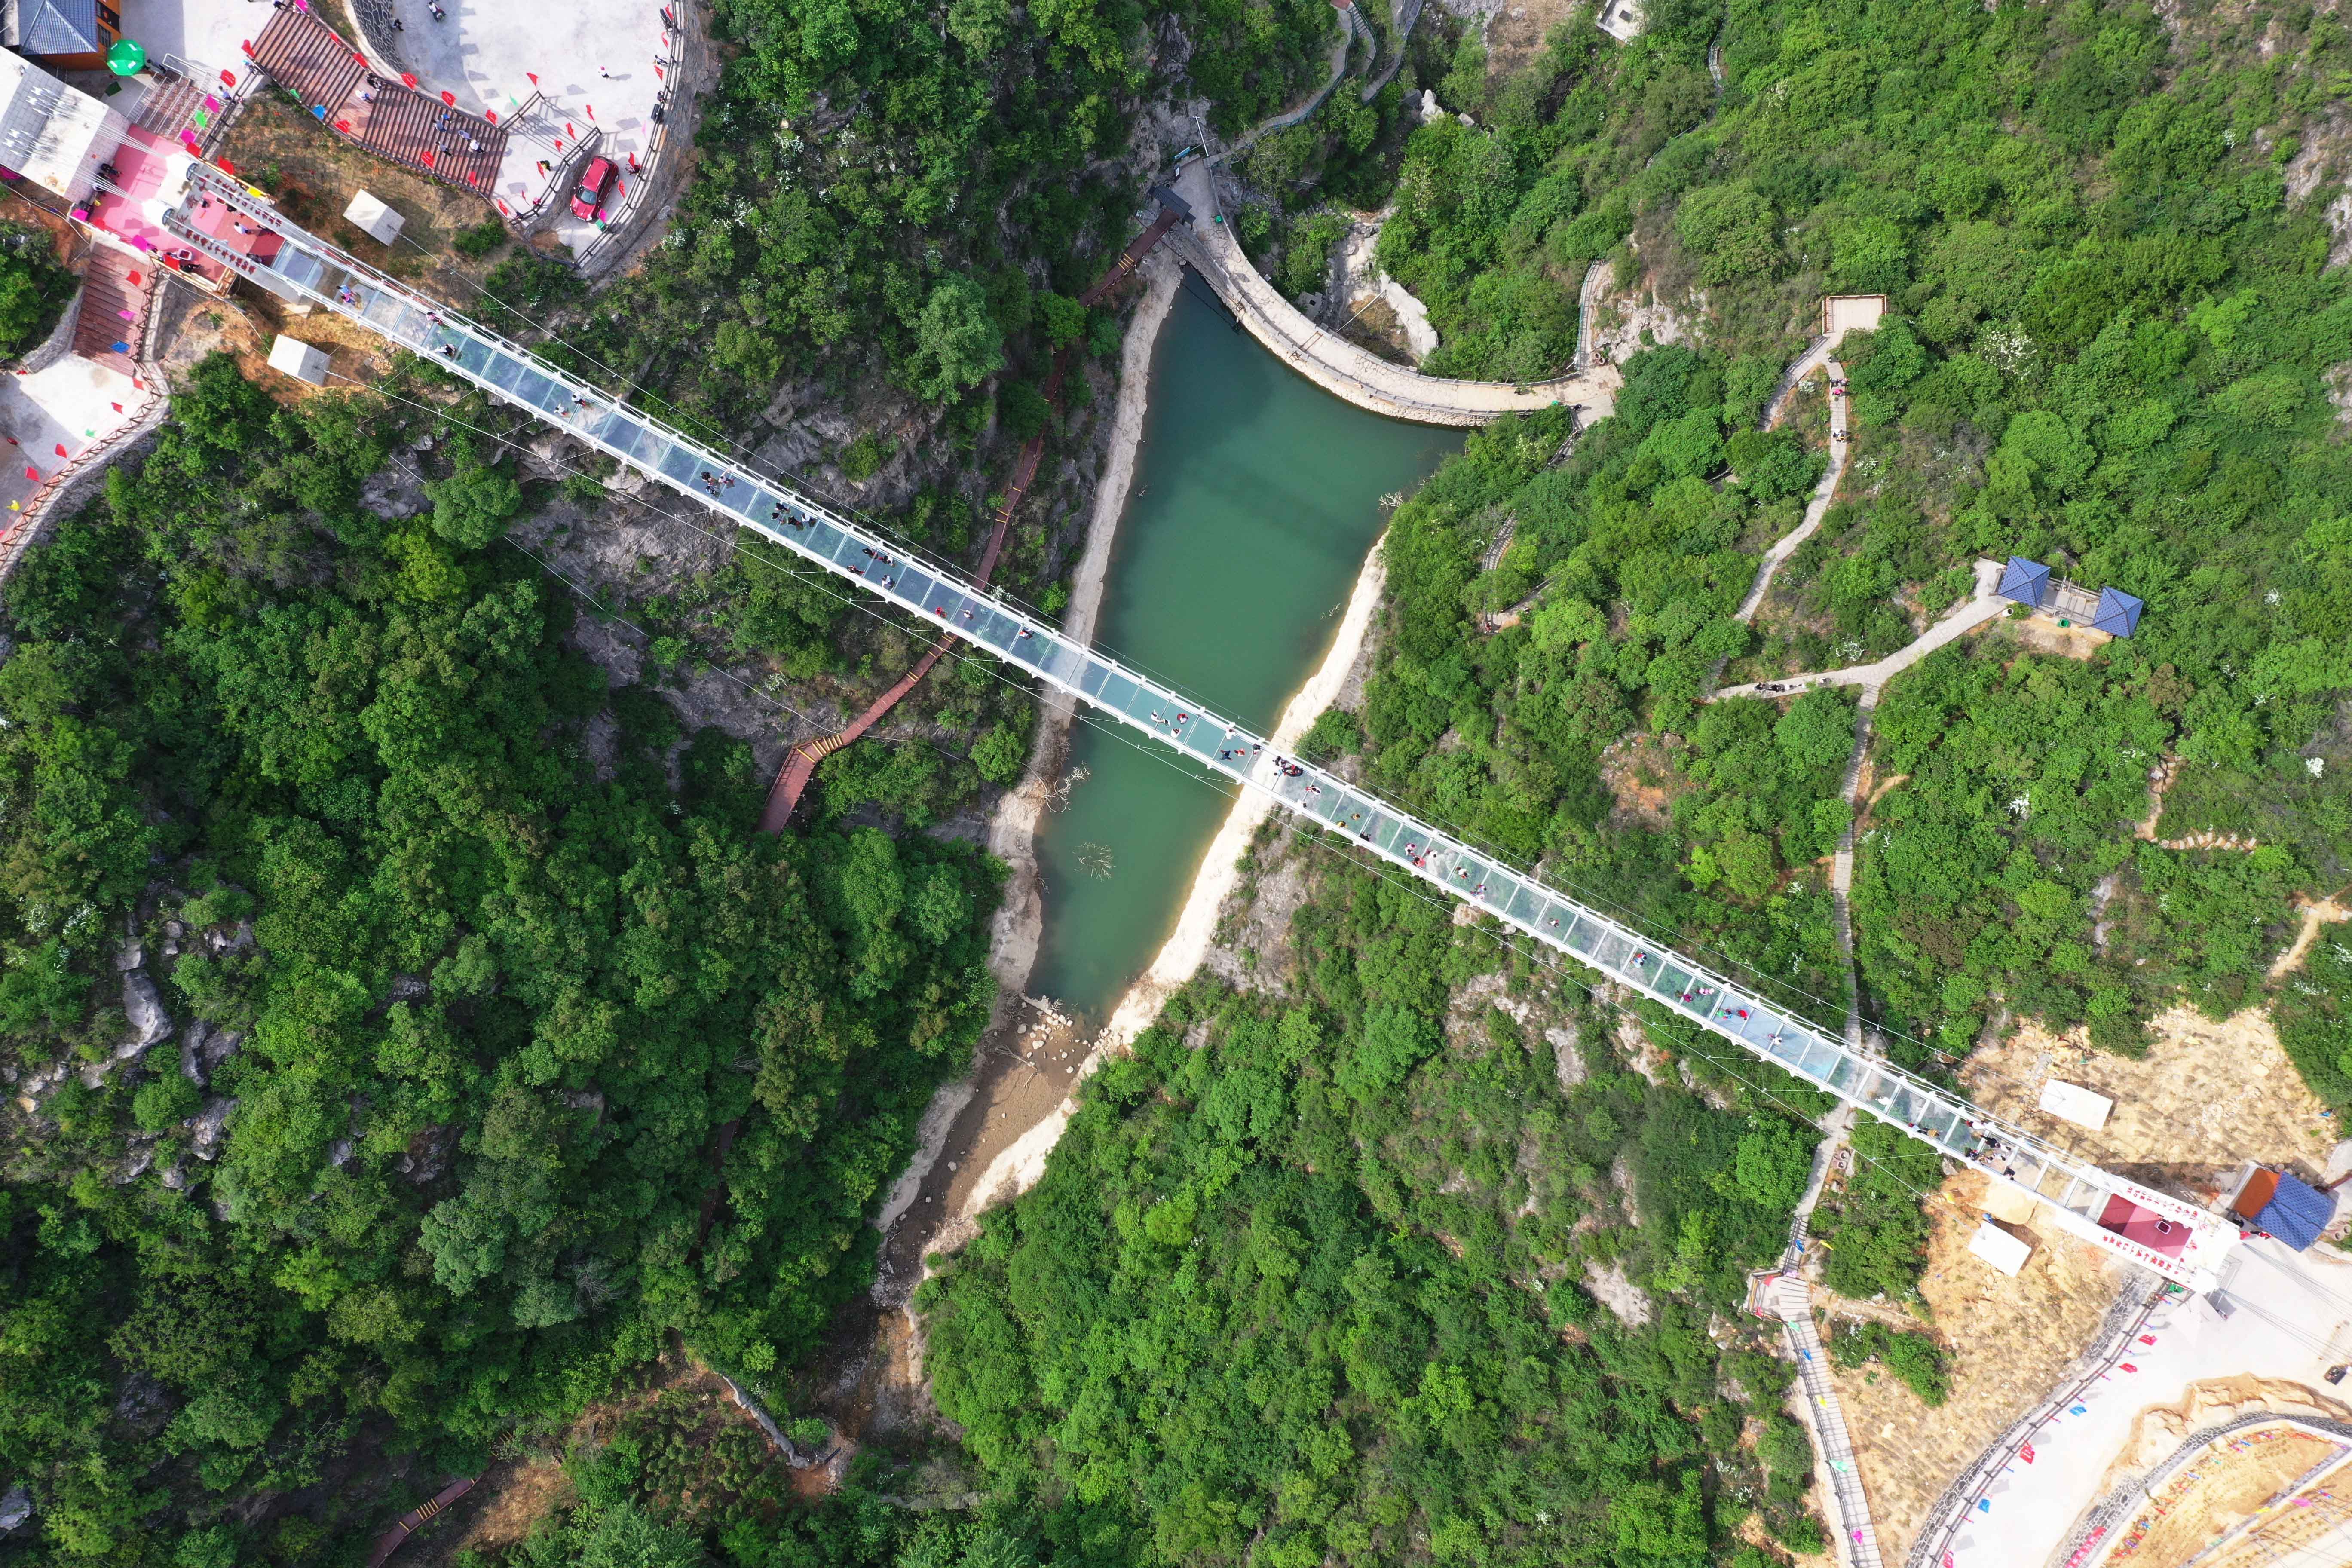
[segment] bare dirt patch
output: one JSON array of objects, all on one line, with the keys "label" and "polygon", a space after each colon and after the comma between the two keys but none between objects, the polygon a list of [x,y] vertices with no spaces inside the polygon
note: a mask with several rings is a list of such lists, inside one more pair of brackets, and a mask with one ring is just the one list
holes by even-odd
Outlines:
[{"label": "bare dirt patch", "polygon": [[1493,13],[1485,35],[1489,55],[1488,80],[1490,88],[1497,89],[1542,50],[1545,39],[1552,27],[1586,9],[1588,0],[1512,0]]},{"label": "bare dirt patch", "polygon": [[[2179,1404],[2142,1413],[2123,1452],[2100,1483],[2098,1495],[2113,1497],[2136,1485],[2147,1487],[2140,1508],[2122,1529],[2135,1568],[2181,1568],[2205,1552],[2215,1538],[2257,1514],[2278,1508],[2294,1497],[2336,1489],[2347,1445],[2288,1421],[2241,1426],[2221,1437],[2187,1445],[2189,1436],[2263,1413],[2343,1420],[2346,1407],[2300,1384],[2243,1376],[2195,1383]],[[2243,1538],[2214,1563],[2271,1562],[2273,1558]],[[2165,1468],[2149,1485],[2141,1479],[2160,1465]]]},{"label": "bare dirt patch", "polygon": [[2039,616],[2029,616],[2022,619],[2000,623],[2011,641],[2022,650],[2086,661],[2113,638],[2109,634],[2081,626],[2063,626]]},{"label": "bare dirt patch", "polygon": [[[220,148],[242,175],[270,194],[290,218],[383,272],[461,304],[468,300],[497,258],[470,260],[457,254],[452,243],[458,232],[498,218],[488,199],[398,166],[341,139],[278,93],[260,93],[249,99]],[[347,222],[341,215],[354,192],[365,188],[404,216],[404,227],[392,245],[384,246]]]},{"label": "bare dirt patch", "polygon": [[2340,896],[2308,904],[2302,910],[2300,929],[2294,941],[2272,966],[2268,976],[2273,980],[2280,979],[2300,965],[2316,942],[2326,924],[2352,920],[2352,907]]},{"label": "bare dirt patch", "polygon": [[[2249,1009],[2217,1023],[2188,1008],[2175,1008],[2153,1021],[2154,1043],[2145,1058],[2130,1060],[2089,1048],[2080,1030],[2061,1037],[2028,1024],[2007,1041],[1976,1050],[1960,1070],[1963,1087],[1976,1102],[2064,1148],[2074,1149],[2118,1173],[2185,1194],[2210,1193],[2246,1160],[2294,1167],[2308,1177],[2316,1177],[2336,1136],[2280,1046],[2266,1009]],[[2095,1133],[2041,1112],[2034,1106],[2042,1084],[2053,1078],[2084,1085],[2116,1102],[2105,1128]]]},{"label": "bare dirt patch", "polygon": [[[2278,1432],[2271,1440],[2233,1450],[2229,1443],[2213,1445],[2197,1461],[2197,1479],[2172,1511],[2152,1521],[2137,1554],[2147,1568],[2178,1568],[2201,1549],[2219,1529],[2226,1529],[2264,1504],[2319,1462],[2341,1450],[2315,1435],[2289,1428]],[[2252,1434],[2240,1434],[2231,1441],[2245,1442]]]},{"label": "bare dirt patch", "polygon": [[530,1450],[493,1462],[474,1489],[425,1525],[404,1545],[399,1561],[405,1568],[452,1568],[461,1552],[500,1551],[522,1542],[538,1523],[569,1500],[571,1489],[561,1458],[575,1446],[608,1436],[624,1418],[673,1392],[696,1402],[705,1411],[704,1430],[713,1432],[732,1423],[753,1426],[752,1419],[730,1400],[719,1377],[674,1351],[591,1406],[571,1426],[530,1446]]},{"label": "bare dirt patch", "polygon": [[[1831,1372],[1844,1410],[1885,1561],[1901,1562],[1942,1490],[2000,1434],[2046,1395],[2061,1373],[2089,1344],[2124,1281],[2095,1252],[2054,1231],[2024,1230],[2036,1244],[2032,1257],[2015,1279],[1998,1273],[1967,1252],[1983,1208],[1987,1178],[1970,1170],[1948,1180],[1927,1208],[1931,1225],[1927,1268],[1920,1288],[1933,1321],[1911,1323],[1934,1332],[1948,1352],[1949,1398],[1933,1412],[1882,1367]],[[1885,1321],[1885,1308],[1862,1303]]]},{"label": "bare dirt patch", "polygon": [[1612,819],[1618,825],[1663,829],[1671,825],[1670,810],[1682,776],[1675,771],[1669,742],[1644,738],[1614,744],[1603,753],[1601,768],[1601,779],[1616,802]]}]

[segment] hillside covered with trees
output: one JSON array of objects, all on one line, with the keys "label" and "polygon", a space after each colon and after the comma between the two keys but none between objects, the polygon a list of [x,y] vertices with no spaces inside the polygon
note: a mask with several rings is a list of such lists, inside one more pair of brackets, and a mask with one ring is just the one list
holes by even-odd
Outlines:
[{"label": "hillside covered with trees", "polygon": [[[1378,254],[1427,303],[1443,342],[1424,370],[1528,380],[1560,371],[1576,345],[1576,290],[1593,263],[1662,327],[1629,362],[1614,416],[1576,432],[1560,410],[1489,427],[1394,513],[1384,630],[1360,707],[1326,715],[1309,744],[1369,783],[1675,942],[1712,953],[1833,1028],[1852,998],[1898,1059],[1947,1074],[1983,1034],[2030,1018],[2132,1055],[2162,1009],[2270,1004],[2306,1082],[2340,1114],[2352,1110],[2352,990],[2337,951],[2270,980],[2301,905],[2352,878],[2352,488],[2339,387],[2352,353],[2352,297],[2325,206],[2342,187],[2347,39],[2334,16],[1954,4],[1650,5],[1643,37],[1621,47],[1576,16],[1520,69],[1495,73],[1467,29],[1423,78],[1452,115],[1412,130],[1342,107],[1265,142],[1237,171],[1257,205],[1234,220],[1286,286],[1318,286],[1335,205],[1390,203]],[[1235,997],[1205,982],[1099,1079],[1039,1189],[1002,1213],[931,1289],[934,1385],[981,1462],[1012,1496],[1074,1499],[1153,1561],[1722,1563],[1770,1555],[1743,1521],[1810,1543],[1769,1479],[1784,1441],[1737,1352],[1676,1340],[1677,1325],[1735,1300],[1738,1268],[1769,1253],[1822,1101],[1653,1007],[1631,1023],[1589,1004],[1579,977],[1457,928],[1334,846],[1302,851],[1316,893],[1288,923],[1289,961]],[[1711,702],[1715,686],[1868,661],[1902,647],[1969,592],[1971,560],[2018,553],[2147,601],[2134,638],[2067,647],[2006,620],[1895,679],[1873,714],[1850,987],[1826,861],[1853,821],[1841,788],[1859,732],[1852,692]],[[1861,1129],[1854,1177],[1820,1218],[1835,1291],[1913,1295],[1938,1160],[1893,1130]],[[1749,626],[1734,618],[1764,549],[1796,526],[1825,463],[1820,392],[1796,392],[1779,428],[1760,426],[1828,291],[1887,294],[1887,321],[1843,342],[1856,432],[1845,483]],[[1933,1342],[1879,1330],[1838,1337],[1841,1364],[1874,1357],[1929,1409],[1945,1393]],[[1468,987],[1500,968],[1513,1004],[1574,1022],[1539,1037]],[[1398,961],[1416,942],[1446,950],[1431,971]]]},{"label": "hillside covered with trees", "polygon": [[[713,730],[688,738],[657,691],[619,687],[564,643],[572,596],[494,535],[526,500],[509,471],[444,424],[425,513],[391,524],[359,502],[362,486],[416,427],[390,403],[331,397],[282,412],[219,355],[182,387],[159,444],[11,577],[5,598],[13,644],[0,674],[0,1027],[13,1083],[0,1218],[0,1456],[37,1492],[46,1550],[92,1563],[342,1559],[373,1520],[385,1447],[470,1474],[510,1435],[561,1422],[677,1334],[753,1378],[790,1366],[872,1274],[866,1211],[904,1163],[929,1090],[962,1066],[992,999],[983,934],[999,873],[966,847],[865,829],[760,837],[749,749]],[[255,1538],[234,1510],[278,1493],[318,1499]]]},{"label": "hillside covered with trees", "polygon": [[[957,1431],[925,1454],[873,1455],[823,1504],[749,1434],[638,1384],[673,1343],[740,1377],[789,1423],[825,1329],[872,1278],[875,1212],[935,1087],[964,1066],[992,1000],[984,944],[1001,868],[928,828],[1023,764],[1026,707],[943,675],[922,700],[960,747],[843,752],[813,827],[764,838],[749,749],[581,655],[572,591],[501,536],[547,498],[508,458],[499,415],[414,365],[374,397],[278,407],[217,358],[176,390],[172,422],[7,583],[0,694],[0,1486],[25,1481],[39,1513],[0,1559],[181,1568],[352,1563],[416,1484],[594,1427],[508,1568],[951,1568],[1465,1563],[1764,1568],[1823,1545],[1782,1363],[1722,1321],[1805,1184],[1820,1100],[1658,1009],[1612,1012],[1561,972],[1347,856],[1271,835],[1254,847],[1245,898],[1285,876],[1302,890],[1263,973],[1198,982],[1097,1076],[1035,1190],[997,1212],[920,1297],[932,1388]],[[1630,360],[1614,416],[1580,431],[1559,410],[1484,429],[1392,516],[1387,605],[1364,700],[1315,727],[1318,755],[1837,1024],[1852,1002],[1906,1064],[1944,1073],[1985,1033],[2028,1016],[2129,1054],[2161,1009],[2273,1004],[2287,1049],[2321,1097],[2352,1112],[2352,958],[2323,942],[2290,983],[2267,978],[2297,907],[2352,876],[2352,486],[2342,413],[2352,305],[2325,205],[2343,182],[2347,39],[2335,15],[2137,5],[1654,1],[1631,46],[1573,14],[1508,69],[1433,9],[1394,81],[1256,143],[1235,228],[1294,295],[1315,286],[1351,210],[1388,210],[1378,253],[1441,331],[1432,373],[1532,380],[1568,363],[1589,267],[1670,329]],[[1150,110],[1193,100],[1228,138],[1320,87],[1339,24],[1318,2],[724,0],[695,179],[656,261],[591,300],[528,257],[493,279],[519,315],[562,323],[547,352],[636,367],[675,414],[755,439],[778,398],[828,399],[879,420],[801,470],[894,478],[891,526],[967,554],[1012,452],[1050,420],[1040,385],[1055,348],[1110,355],[1118,322],[1075,303],[1129,229]],[[2147,601],[2138,636],[2070,656],[1999,625],[1904,674],[1876,706],[1846,960],[1824,859],[1851,827],[1852,697],[1707,701],[1714,686],[1866,660],[1900,647],[1967,592],[1971,560],[2019,552]],[[793,683],[876,684],[907,651],[756,549],[709,581],[631,605],[656,672],[741,657]],[[1759,423],[1830,290],[1886,293],[1885,324],[1843,344],[1857,433],[1843,490],[1748,626],[1731,614],[1824,469],[1817,394]],[[1916,1285],[1933,1153],[1870,1127],[1828,1230],[1837,1290],[1903,1298]],[[1925,1341],[1857,1333],[1835,1344],[1937,1400],[1943,1373]],[[1061,563],[1043,525],[1016,534],[1008,575],[1048,606]],[[366,492],[414,467],[425,509],[394,517]],[[908,1507],[917,1471],[948,1473],[947,1510]],[[53,280],[29,268],[17,317],[34,331]],[[2258,848],[2165,848],[2210,831]]]}]

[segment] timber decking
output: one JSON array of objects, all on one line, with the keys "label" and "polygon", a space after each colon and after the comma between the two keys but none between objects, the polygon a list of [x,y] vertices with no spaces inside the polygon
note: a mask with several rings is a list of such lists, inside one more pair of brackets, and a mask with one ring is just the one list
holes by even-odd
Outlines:
[{"label": "timber decking", "polygon": [[441,100],[371,72],[359,52],[313,13],[288,8],[276,12],[248,50],[255,63],[280,85],[291,90],[313,115],[374,153],[489,198],[506,151],[505,128],[445,104]]},{"label": "timber decking", "polygon": [[131,376],[139,373],[131,354],[116,345],[126,344],[134,352],[142,339],[145,319],[154,289],[153,262],[131,258],[107,246],[94,248],[84,279],[84,292],[75,327],[74,353]]}]

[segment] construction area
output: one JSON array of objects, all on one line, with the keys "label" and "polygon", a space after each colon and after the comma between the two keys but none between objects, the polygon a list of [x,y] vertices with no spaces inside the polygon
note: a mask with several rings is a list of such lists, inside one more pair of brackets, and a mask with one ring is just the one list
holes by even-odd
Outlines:
[{"label": "construction area", "polygon": [[[1949,1398],[1933,1410],[1883,1369],[1830,1370],[1884,1562],[1941,1568],[2002,1568],[2047,1563],[2157,1564],[2296,1561],[2256,1554],[2301,1529],[2335,1554],[2306,1557],[2308,1568],[2352,1561],[2352,1547],[2329,1532],[2352,1514],[2328,1512],[2352,1487],[2313,1479],[2323,1436],[2264,1439],[2255,1458],[2234,1459],[2228,1484],[2184,1486],[2138,1545],[2124,1548],[2138,1517],[2116,1521],[2150,1473],[2221,1478],[2213,1465],[2168,1466],[2184,1443],[2201,1447],[2214,1426],[2281,1411],[2335,1421],[2351,1415],[2326,1378],[2352,1358],[2352,1258],[2324,1243],[2302,1251],[2259,1237],[2237,1248],[2221,1289],[2209,1299],[2166,1288],[2039,1219],[2032,1200],[1975,1169],[1950,1175],[1929,1202],[1928,1258],[1916,1314],[1890,1302],[1844,1302],[1815,1289],[1812,1306],[1825,1320],[1874,1320],[1933,1332],[1947,1355]],[[2156,1019],[2148,1055],[2132,1061],[2030,1026],[1973,1053],[1960,1076],[1973,1101],[2110,1170],[2220,1205],[2248,1175],[2257,1194],[2284,1181],[2315,1189],[2352,1173],[2352,1152],[2284,1056],[2264,1012],[2252,1009],[2218,1022],[2180,1008]],[[2195,1556],[2234,1529],[2232,1556]],[[2194,1537],[2185,1554],[2165,1544]]]}]

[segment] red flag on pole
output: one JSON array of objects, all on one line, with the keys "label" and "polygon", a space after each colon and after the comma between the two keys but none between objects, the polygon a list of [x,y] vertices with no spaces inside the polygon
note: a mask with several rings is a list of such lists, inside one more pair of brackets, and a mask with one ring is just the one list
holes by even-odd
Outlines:
[{"label": "red flag on pole", "polygon": [[141,273],[136,270],[130,270],[127,275],[129,282],[133,286],[141,286],[143,281]]},{"label": "red flag on pole", "polygon": [[418,88],[418,79],[413,72],[403,72],[401,79],[404,84],[412,89]]},{"label": "red flag on pole", "polygon": [[352,123],[347,120],[339,120],[335,121],[335,128],[342,133],[349,134],[352,132]]},{"label": "red flag on pole", "polygon": [[62,443],[54,444],[55,454],[60,458],[66,458],[68,454]]},{"label": "red flag on pole", "polygon": [[243,52],[249,56],[253,53],[252,46],[249,40],[242,40],[240,46]]},{"label": "red flag on pole", "polygon": [[26,476],[28,480],[37,481],[40,477],[37,468],[28,465],[26,470]]},{"label": "red flag on pole", "polygon": [[586,106],[585,110],[586,116],[593,121],[594,119],[593,104]]},{"label": "red flag on pole", "polygon": [[576,136],[576,132],[571,122],[566,121],[566,135]]},{"label": "red flag on pole", "polygon": [[470,184],[478,187],[480,184],[479,173],[473,171],[468,171],[467,175]]},{"label": "red flag on pole", "polygon": [[226,88],[233,89],[236,83],[236,78],[230,71],[224,69],[219,74],[222,84]]},{"label": "red flag on pole", "polygon": [[526,72],[526,73],[532,84],[536,87],[540,84],[540,79],[536,73]]},{"label": "red flag on pole", "polygon": [[456,101],[453,90],[444,89],[439,95],[446,107],[455,107]]},{"label": "red flag on pole", "polygon": [[499,199],[496,202],[502,215],[511,216],[511,210],[503,200]]},{"label": "red flag on pole", "polygon": [[424,164],[429,168],[435,167],[436,163],[436,153],[431,150],[425,150],[421,154]]},{"label": "red flag on pole", "polygon": [[498,121],[496,110],[485,109],[484,112],[485,118],[489,123],[496,124]]},{"label": "red flag on pole", "polygon": [[363,54],[354,50],[353,57],[353,62],[365,68],[368,63]]},{"label": "red flag on pole", "polygon": [[236,173],[235,166],[229,158],[224,155],[217,159],[217,164],[224,174],[234,177]]},{"label": "red flag on pole", "polygon": [[115,412],[120,413],[124,412],[123,405],[119,402],[114,402],[110,405]]}]

